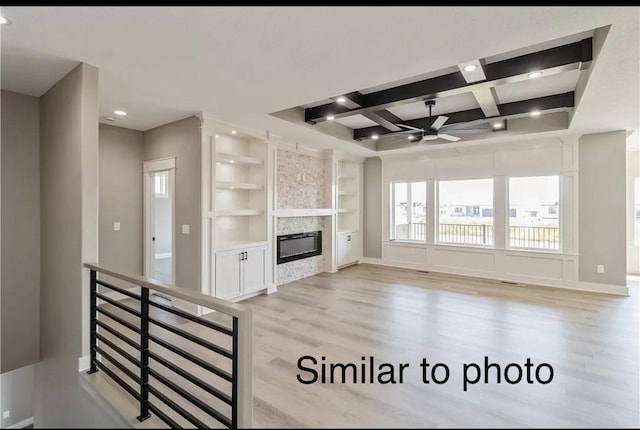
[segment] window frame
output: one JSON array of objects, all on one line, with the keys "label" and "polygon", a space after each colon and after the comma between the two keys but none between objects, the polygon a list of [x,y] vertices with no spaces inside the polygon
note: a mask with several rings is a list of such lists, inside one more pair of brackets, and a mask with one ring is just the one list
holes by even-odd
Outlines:
[{"label": "window frame", "polygon": [[[427,220],[429,216],[428,191],[428,180],[394,180],[390,182],[390,206],[389,241],[418,244],[426,244],[427,242],[428,235],[426,230],[428,225]],[[406,184],[407,206],[407,224],[411,226],[411,222],[413,215],[413,193],[410,185],[414,183],[423,183],[425,187],[424,199],[425,203],[425,228],[424,239],[398,239],[396,236],[395,212],[396,204],[396,184]]]},{"label": "window frame", "polygon": [[[155,172],[154,177],[154,198],[169,198],[169,183],[168,185],[169,176],[168,171],[164,171],[160,172]],[[157,187],[158,183],[156,181],[160,178],[160,189],[164,188],[164,192],[158,192]]]},{"label": "window frame", "polygon": [[[527,175],[512,175],[506,176],[505,187],[505,209],[506,213],[505,222],[505,250],[548,253],[559,254],[563,253],[563,235],[564,233],[563,218],[564,209],[563,204],[563,187],[562,185],[563,177],[561,173],[554,173],[548,174]],[[537,178],[541,177],[558,177],[558,207],[557,211],[558,221],[558,249],[546,248],[511,246],[511,234],[510,209],[511,205],[510,192],[511,187],[510,182],[511,178]]]},{"label": "window frame", "polygon": [[[469,247],[485,249],[497,249],[496,244],[495,212],[496,207],[495,198],[495,176],[483,176],[481,177],[455,178],[439,179],[435,181],[435,198],[437,207],[435,225],[434,244],[441,246],[464,247]],[[491,180],[492,198],[492,216],[493,222],[491,226],[491,244],[455,242],[442,241],[440,238],[440,221],[441,217],[440,198],[440,184],[443,182],[471,181],[474,180]],[[482,215],[482,210],[480,207],[479,211]],[[455,211],[459,213],[463,211]]]}]

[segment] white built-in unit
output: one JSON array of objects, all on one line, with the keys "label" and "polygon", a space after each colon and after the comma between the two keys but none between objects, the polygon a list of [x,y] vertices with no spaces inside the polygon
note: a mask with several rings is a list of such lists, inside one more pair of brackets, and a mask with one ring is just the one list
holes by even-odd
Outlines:
[{"label": "white built-in unit", "polygon": [[203,150],[203,277],[203,292],[222,299],[237,300],[267,289],[269,268],[269,220],[267,214],[269,194],[269,179],[268,144],[264,138],[229,127],[213,121],[209,123],[203,119],[202,136]]},{"label": "white built-in unit", "polygon": [[336,161],[335,175],[336,193],[336,265],[340,267],[358,262],[362,255],[361,232],[361,201],[362,197],[361,186],[362,163],[347,159],[340,159]]}]

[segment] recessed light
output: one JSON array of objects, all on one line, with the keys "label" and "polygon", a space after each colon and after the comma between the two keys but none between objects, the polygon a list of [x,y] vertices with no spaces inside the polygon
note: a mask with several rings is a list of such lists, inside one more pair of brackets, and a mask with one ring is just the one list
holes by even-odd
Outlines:
[{"label": "recessed light", "polygon": [[531,78],[537,78],[541,76],[542,74],[543,73],[539,71],[535,71],[528,74],[528,77]]},{"label": "recessed light", "polygon": [[0,16],[0,25],[11,24],[11,21],[7,18],[1,15]]},{"label": "recessed light", "polygon": [[476,70],[477,66],[474,64],[470,64],[465,66],[464,66],[463,70],[467,72],[471,72],[475,70]]},{"label": "recessed light", "polygon": [[411,141],[415,139],[416,138],[412,135],[410,135],[406,138]]},{"label": "recessed light", "polygon": [[127,114],[127,112],[123,110],[114,110],[114,114],[120,116],[126,116]]},{"label": "recessed light", "polygon": [[376,140],[380,137],[376,134],[372,134],[374,135],[371,135],[371,138],[375,140]]},{"label": "recessed light", "polygon": [[215,138],[218,138],[220,136],[217,134],[215,134]]},{"label": "recessed light", "polygon": [[344,103],[346,102],[346,98],[342,96],[341,96],[336,99],[337,104],[338,103]]},{"label": "recessed light", "polygon": [[329,121],[332,121],[336,118],[332,115],[329,115],[325,118]]},{"label": "recessed light", "polygon": [[493,128],[496,129],[500,129],[504,126],[503,125],[501,122],[497,122],[493,124]]},{"label": "recessed light", "polygon": [[229,163],[233,164],[235,161],[233,160],[229,160]]},{"label": "recessed light", "polygon": [[107,116],[103,118],[105,119],[104,120],[112,122],[116,120],[115,119],[114,117]]},{"label": "recessed light", "polygon": [[237,132],[236,130],[232,130],[232,132],[230,132],[234,135],[238,133]]},{"label": "recessed light", "polygon": [[538,110],[535,110],[531,112],[531,116],[534,116],[535,117],[540,115],[542,113]]}]

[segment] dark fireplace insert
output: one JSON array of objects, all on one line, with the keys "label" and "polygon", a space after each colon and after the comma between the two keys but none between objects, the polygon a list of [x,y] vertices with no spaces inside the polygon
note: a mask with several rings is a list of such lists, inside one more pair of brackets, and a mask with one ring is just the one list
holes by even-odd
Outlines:
[{"label": "dark fireplace insert", "polygon": [[277,238],[277,264],[280,264],[319,255],[322,255],[322,230],[313,232],[285,235],[279,235]]}]

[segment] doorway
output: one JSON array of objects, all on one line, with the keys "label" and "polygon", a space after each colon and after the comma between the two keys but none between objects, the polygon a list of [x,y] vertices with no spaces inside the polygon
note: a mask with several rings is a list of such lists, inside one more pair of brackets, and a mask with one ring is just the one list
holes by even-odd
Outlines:
[{"label": "doorway", "polygon": [[144,185],[144,236],[145,247],[144,260],[145,276],[167,284],[175,285],[175,262],[176,258],[175,249],[175,158],[148,161],[143,163]]}]

